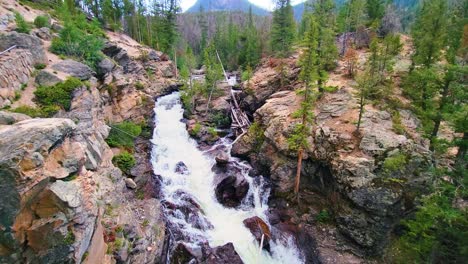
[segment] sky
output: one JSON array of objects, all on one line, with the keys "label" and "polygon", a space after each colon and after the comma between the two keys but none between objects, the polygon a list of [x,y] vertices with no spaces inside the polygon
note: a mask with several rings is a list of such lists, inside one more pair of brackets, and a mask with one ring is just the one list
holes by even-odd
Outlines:
[{"label": "sky", "polygon": [[[274,6],[274,0],[250,0],[248,1],[256,5],[264,8],[270,10],[272,10]],[[181,0],[181,6],[183,11],[185,11],[189,8],[196,3],[197,0]],[[292,0],[292,5],[302,2],[306,1],[304,0]]]}]

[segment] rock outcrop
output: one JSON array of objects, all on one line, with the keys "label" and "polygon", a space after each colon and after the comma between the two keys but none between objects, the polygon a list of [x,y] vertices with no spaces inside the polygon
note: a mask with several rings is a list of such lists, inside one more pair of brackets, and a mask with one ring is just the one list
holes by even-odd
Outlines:
[{"label": "rock outcrop", "polygon": [[0,108],[5,106],[10,105],[15,98],[17,94],[21,91],[22,85],[26,84],[29,80],[32,73],[34,69],[34,60],[33,56],[29,50],[21,49],[13,49],[13,50],[1,56],[0,57]]},{"label": "rock outcrop", "polygon": [[[406,211],[412,210],[416,196],[424,191],[429,179],[426,173],[431,165],[431,156],[427,144],[416,131],[418,122],[412,115],[407,113],[401,114],[406,133],[401,135],[394,131],[390,113],[369,107],[365,113],[360,134],[356,137],[354,119],[358,117],[350,86],[339,89],[336,93],[327,93],[317,102],[315,111],[316,123],[311,128],[308,147],[304,154],[301,182],[301,190],[312,191],[329,203],[333,211],[341,239],[347,241],[347,245],[358,253],[373,255],[381,253],[387,243],[393,227]],[[270,176],[274,186],[274,197],[287,197],[293,189],[297,163],[296,153],[290,151],[288,141],[295,125],[300,121],[293,116],[300,105],[302,98],[293,91],[280,91],[270,95],[266,92],[258,92],[269,97],[258,107],[259,101],[252,101],[249,94],[242,103],[246,109],[254,109],[255,127],[235,143],[232,149],[233,154],[249,159],[257,172]],[[301,203],[313,208],[315,200],[311,195],[305,195]],[[268,65],[263,65],[256,75],[266,83],[271,82],[275,77],[263,78],[261,74]],[[308,223],[306,215],[293,213],[296,223]],[[245,93],[261,91],[263,86],[258,85]]]},{"label": "rock outcrop", "polygon": [[32,64],[46,63],[47,61],[46,53],[45,53],[42,41],[38,38],[34,36],[22,33],[12,32],[7,33],[0,33],[0,50],[5,50],[11,47],[16,45],[17,48],[22,49],[29,50],[32,56]]}]

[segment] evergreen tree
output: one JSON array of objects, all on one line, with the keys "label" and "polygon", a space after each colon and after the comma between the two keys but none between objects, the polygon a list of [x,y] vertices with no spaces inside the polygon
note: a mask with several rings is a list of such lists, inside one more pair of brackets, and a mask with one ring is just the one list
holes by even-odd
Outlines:
[{"label": "evergreen tree", "polygon": [[295,24],[293,15],[293,11],[290,0],[276,0],[276,8],[273,13],[272,29],[271,34],[271,47],[272,51],[280,57],[285,57],[289,55],[295,38]]},{"label": "evergreen tree", "polygon": [[381,25],[381,21],[385,13],[385,5],[384,0],[367,0],[366,4],[366,8],[368,20],[368,24],[373,27],[376,28]]},{"label": "evergreen tree", "polygon": [[310,20],[310,25],[306,35],[304,50],[300,58],[300,62],[301,69],[300,78],[304,83],[304,89],[298,92],[303,95],[303,100],[299,109],[294,114],[294,118],[301,118],[301,122],[295,125],[294,129],[291,135],[288,139],[289,148],[294,151],[297,151],[298,155],[297,169],[295,181],[294,193],[298,196],[302,166],[302,162],[305,149],[309,146],[307,140],[310,135],[310,126],[313,121],[313,103],[315,99],[314,90],[317,86],[317,83],[320,78],[318,74],[319,70],[317,66],[319,65],[318,43],[319,27],[313,16]]},{"label": "evergreen tree", "polygon": [[313,18],[316,22],[318,26],[317,31],[317,64],[316,66],[318,78],[318,84],[319,94],[323,92],[324,88],[324,85],[328,79],[328,71],[334,68],[336,64],[336,60],[338,56],[338,53],[335,40],[335,34],[336,22],[334,12],[335,6],[333,0],[317,0],[314,5]]},{"label": "evergreen tree", "polygon": [[252,11],[252,7],[250,7],[249,10],[248,23],[242,35],[241,41],[242,45],[239,56],[239,64],[245,68],[256,66],[260,59],[260,41],[257,30],[255,26]]}]

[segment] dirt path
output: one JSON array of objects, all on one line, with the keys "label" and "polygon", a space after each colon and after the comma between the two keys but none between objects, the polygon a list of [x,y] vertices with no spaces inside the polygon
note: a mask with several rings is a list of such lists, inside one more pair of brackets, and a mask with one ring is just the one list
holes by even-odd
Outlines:
[{"label": "dirt path", "polygon": [[37,105],[33,102],[34,96],[35,98],[34,91],[36,90],[35,81],[34,77],[31,77],[28,82],[26,87],[24,91],[21,92],[21,96],[19,100],[13,103],[11,106],[12,109],[22,106],[36,107]]}]

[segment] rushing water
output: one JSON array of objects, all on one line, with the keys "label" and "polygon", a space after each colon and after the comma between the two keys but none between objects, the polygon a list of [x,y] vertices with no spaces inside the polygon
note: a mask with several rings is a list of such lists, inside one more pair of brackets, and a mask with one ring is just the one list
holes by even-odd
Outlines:
[{"label": "rushing water", "polygon": [[[262,218],[268,224],[266,215],[269,190],[264,186],[262,177],[251,178],[248,174],[250,170],[249,165],[237,159],[231,157],[231,161],[239,167],[250,185],[249,192],[239,209],[225,207],[216,200],[213,182],[215,175],[211,169],[215,163],[215,159],[207,151],[203,152],[197,148],[197,144],[187,133],[185,124],[181,121],[183,117],[183,109],[181,105],[179,93],[172,93],[157,100],[155,108],[155,128],[153,136],[152,164],[155,174],[161,176],[162,180],[161,190],[165,204],[173,205],[171,210],[165,208],[169,224],[174,231],[183,234],[181,240],[187,245],[194,248],[199,247],[201,243],[208,242],[211,247],[220,246],[232,242],[237,252],[245,263],[285,263],[289,264],[304,263],[299,253],[291,238],[286,237],[270,242],[271,254],[260,248],[254,237],[242,222],[246,219],[255,216]],[[229,139],[222,139],[215,147],[225,147],[225,151],[230,151]],[[187,169],[185,174],[176,173],[179,162],[185,163]],[[199,205],[200,209],[195,206],[193,200]],[[182,209],[189,207],[193,209]]]}]

